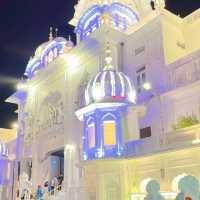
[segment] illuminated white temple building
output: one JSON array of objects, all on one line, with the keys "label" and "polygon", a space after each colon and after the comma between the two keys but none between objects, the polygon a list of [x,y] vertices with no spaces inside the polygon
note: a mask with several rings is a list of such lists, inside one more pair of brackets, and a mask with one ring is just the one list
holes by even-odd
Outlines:
[{"label": "illuminated white temple building", "polygon": [[0,199],[12,199],[12,190],[14,181],[13,176],[14,162],[15,158],[16,140],[16,129],[4,129],[0,128]]},{"label": "illuminated white temple building", "polygon": [[77,39],[76,46],[71,40],[60,37],[54,37],[52,29],[48,41],[40,45],[26,67],[25,74],[28,78],[20,82],[18,90],[6,100],[18,105],[18,136],[16,140],[16,153],[14,169],[13,200],[28,184],[31,191],[35,191],[38,185],[42,185],[56,176],[65,175],[61,191],[55,192],[53,196],[46,195],[44,199],[97,200],[174,200],[199,200],[200,196],[199,182],[200,178],[200,44],[200,10],[195,11],[185,18],[181,18],[166,10],[164,0],[120,0],[116,1],[108,0],[80,0],[75,7],[75,13],[73,18],[69,23],[74,26]]}]

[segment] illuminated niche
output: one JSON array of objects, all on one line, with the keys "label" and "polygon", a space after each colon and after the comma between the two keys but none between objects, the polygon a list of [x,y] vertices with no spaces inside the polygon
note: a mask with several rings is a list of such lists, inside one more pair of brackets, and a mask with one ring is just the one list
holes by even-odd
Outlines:
[{"label": "illuminated niche", "polygon": [[95,129],[95,124],[93,119],[91,118],[90,118],[87,124],[87,128],[88,140],[88,146],[90,149],[95,147],[95,142],[96,144],[95,140],[96,142]]},{"label": "illuminated niche", "polygon": [[111,114],[107,114],[103,119],[103,124],[104,140],[104,145],[109,146],[117,145],[116,144],[116,126],[115,117]]}]

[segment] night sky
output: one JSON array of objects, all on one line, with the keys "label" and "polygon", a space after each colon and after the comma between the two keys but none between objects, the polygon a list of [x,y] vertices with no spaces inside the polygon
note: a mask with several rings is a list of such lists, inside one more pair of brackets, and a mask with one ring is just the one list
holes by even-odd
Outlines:
[{"label": "night sky", "polygon": [[[16,106],[4,102],[4,100],[14,92],[17,81],[23,74],[29,58],[33,55],[36,48],[42,43],[48,40],[49,27],[52,26],[59,29],[58,35],[66,37],[70,34],[73,35],[73,27],[72,27],[66,23],[72,18],[74,11],[74,5],[78,0],[0,0],[0,127],[9,128],[11,123],[15,121],[17,116],[14,113]],[[166,4],[168,9],[177,14],[179,14],[183,17],[200,7],[200,0],[167,0]]]}]

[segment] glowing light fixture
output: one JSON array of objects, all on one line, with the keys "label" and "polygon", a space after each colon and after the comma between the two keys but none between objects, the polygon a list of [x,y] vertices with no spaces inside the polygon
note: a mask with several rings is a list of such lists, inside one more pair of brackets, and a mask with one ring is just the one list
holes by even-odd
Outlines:
[{"label": "glowing light fixture", "polygon": [[68,144],[65,146],[65,150],[68,151],[74,151],[75,150],[75,146],[72,144]]},{"label": "glowing light fixture", "polygon": [[23,90],[27,88],[27,85],[25,83],[19,82],[16,87],[17,90]]},{"label": "glowing light fixture", "polygon": [[146,82],[143,84],[143,88],[148,91],[149,90],[153,89],[152,88],[152,86],[149,82]]},{"label": "glowing light fixture", "polygon": [[18,128],[18,124],[19,123],[16,122],[12,123],[11,127],[12,125],[12,128],[17,129]]},{"label": "glowing light fixture", "polygon": [[193,139],[192,144],[199,144],[200,143],[200,139],[198,138],[194,140]]},{"label": "glowing light fixture", "polygon": [[34,96],[36,92],[36,86],[34,85],[28,85],[27,87],[28,91],[31,96]]},{"label": "glowing light fixture", "polygon": [[72,71],[76,70],[79,64],[79,58],[75,55],[66,55],[68,56],[64,55],[63,56],[64,60],[66,61],[68,66],[70,70],[71,71]]}]

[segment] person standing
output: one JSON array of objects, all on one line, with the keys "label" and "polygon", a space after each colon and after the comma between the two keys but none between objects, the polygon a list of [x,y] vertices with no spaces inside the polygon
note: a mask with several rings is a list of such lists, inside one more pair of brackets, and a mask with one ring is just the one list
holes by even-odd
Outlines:
[{"label": "person standing", "polygon": [[42,188],[41,185],[38,185],[38,187],[36,191],[35,198],[36,196],[36,200],[42,200],[43,194],[44,193]]},{"label": "person standing", "polygon": [[51,189],[52,193],[51,191],[52,194],[52,196],[57,189],[58,187],[58,181],[57,177],[54,177],[51,182]]}]

